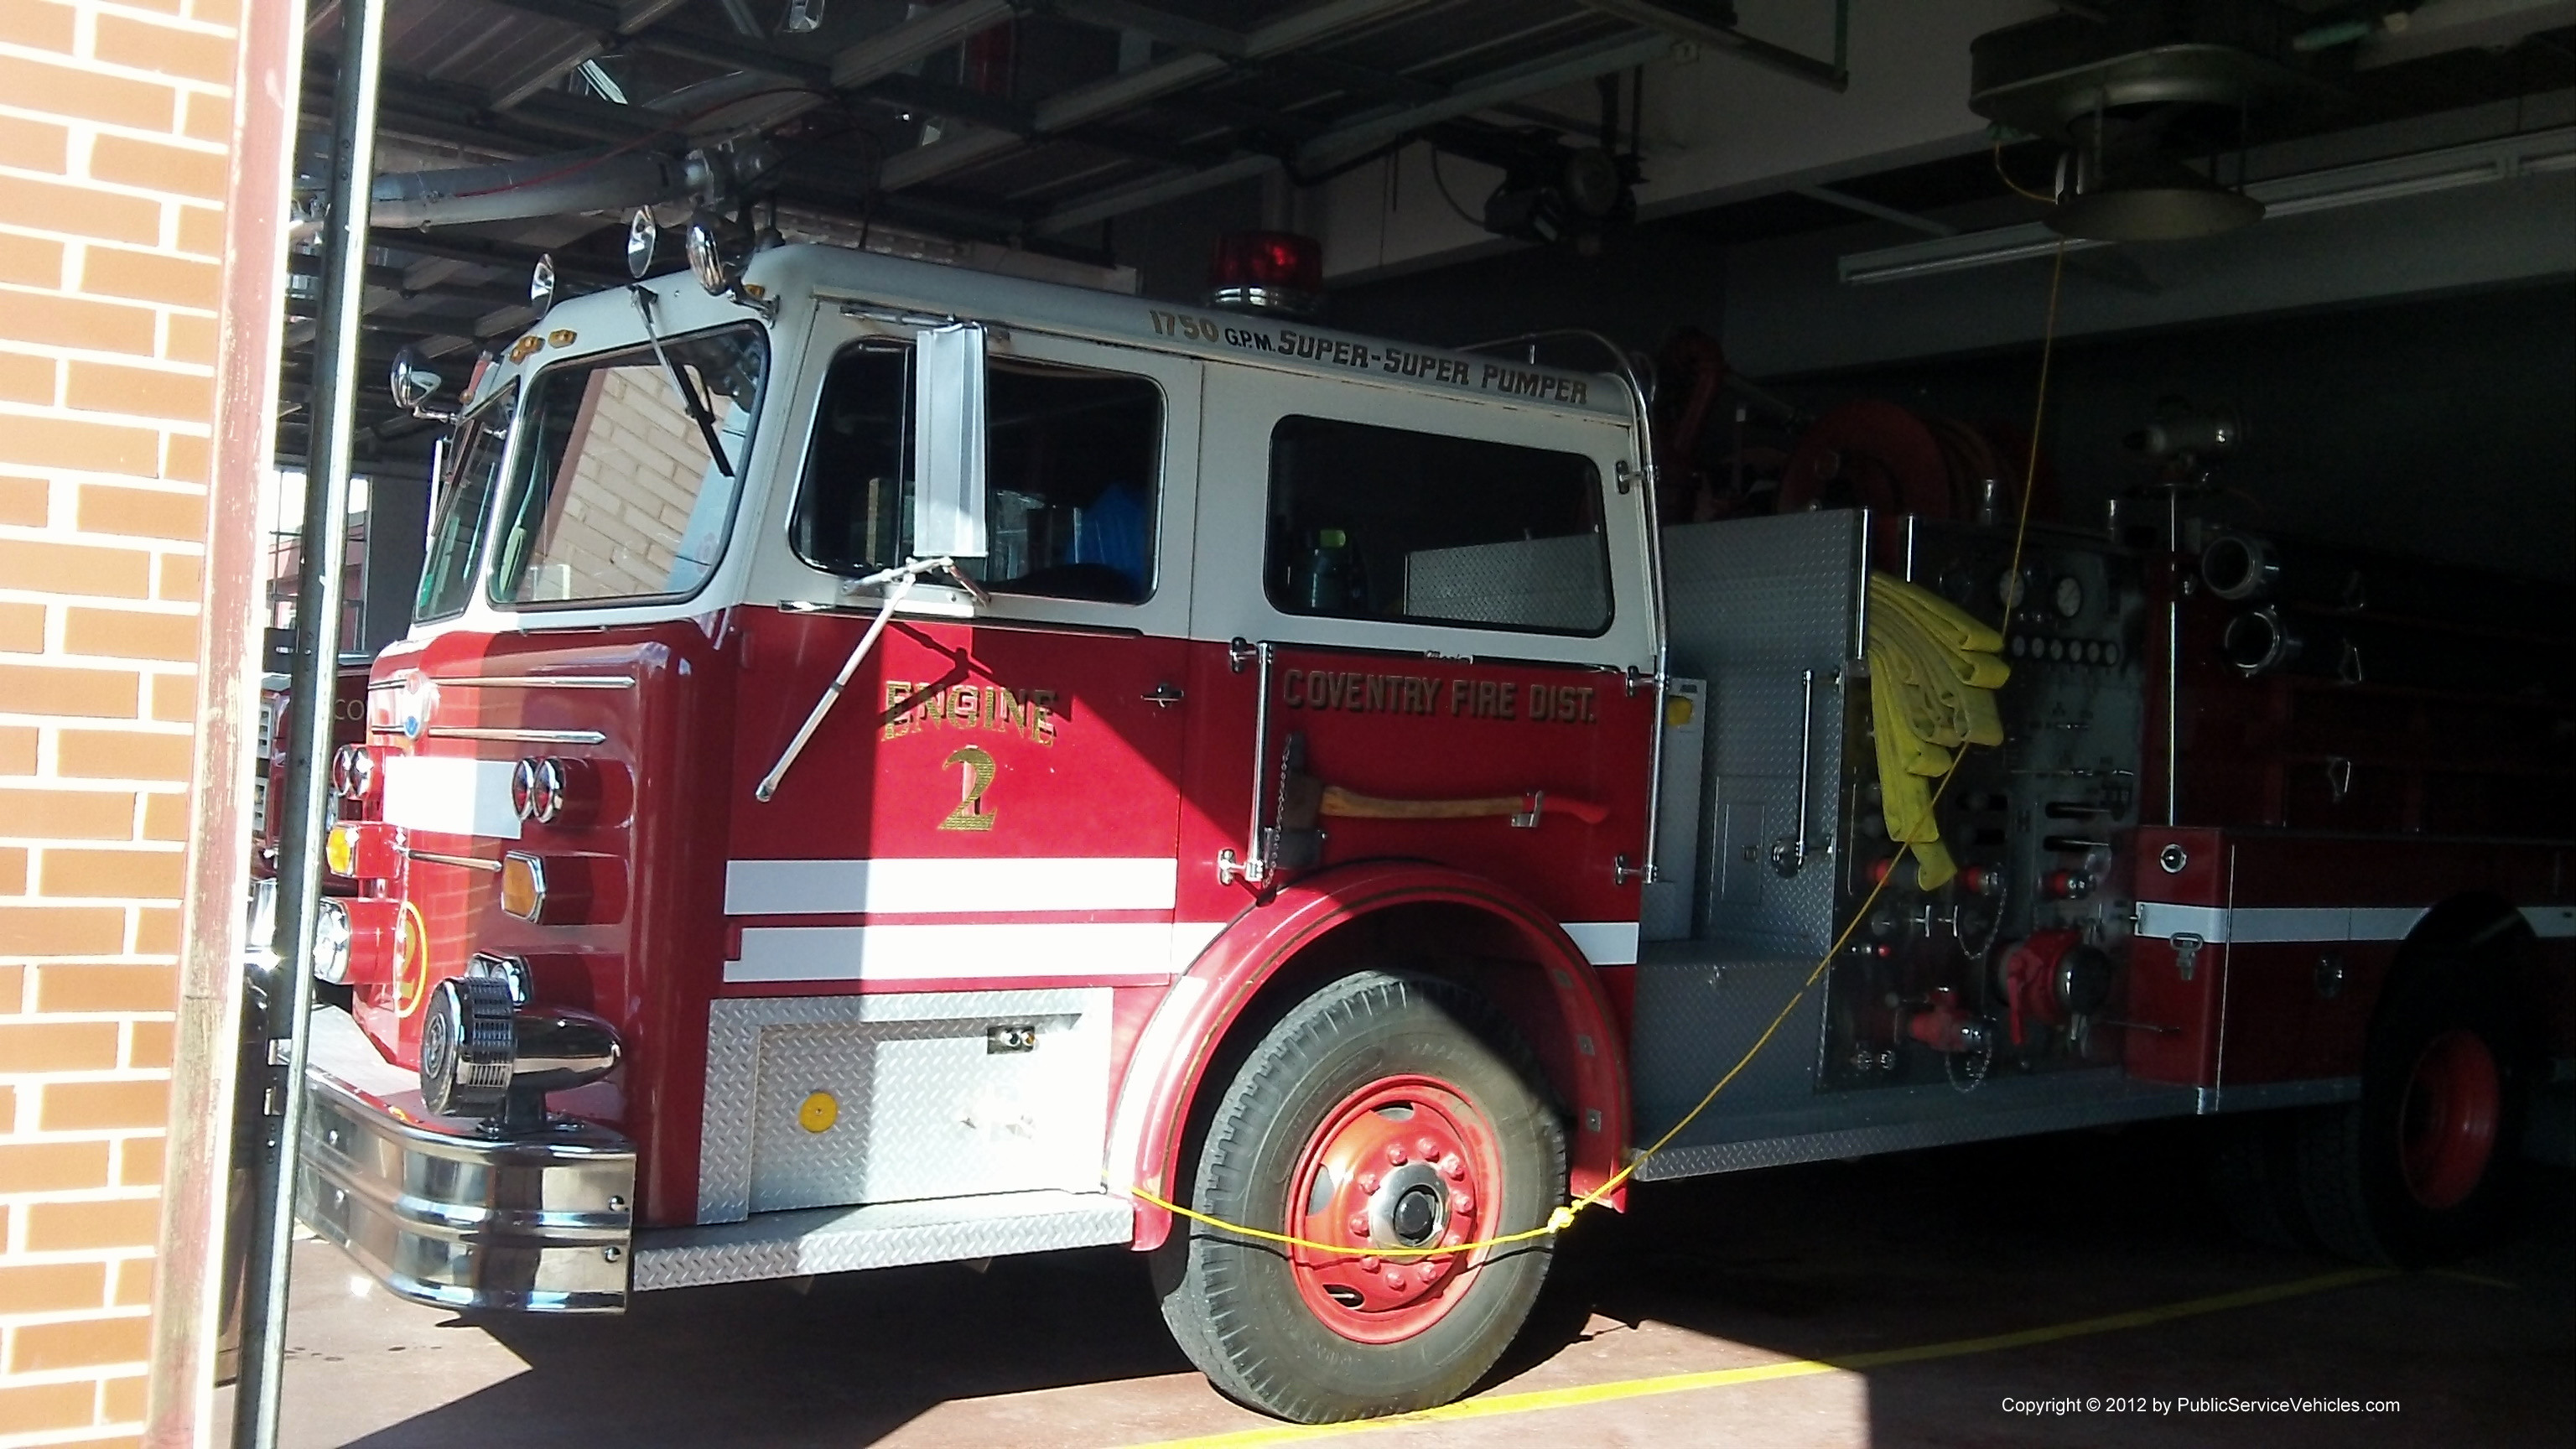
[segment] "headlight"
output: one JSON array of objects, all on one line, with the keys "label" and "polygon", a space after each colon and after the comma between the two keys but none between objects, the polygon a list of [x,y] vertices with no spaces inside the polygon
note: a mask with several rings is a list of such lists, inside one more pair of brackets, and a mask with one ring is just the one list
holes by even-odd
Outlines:
[{"label": "headlight", "polygon": [[312,970],[316,980],[337,985],[348,984],[352,930],[344,905],[336,899],[325,897],[318,902],[318,912],[315,922]]},{"label": "headlight", "polygon": [[597,771],[590,761],[549,756],[524,758],[512,768],[511,795],[513,809],[522,820],[540,824],[583,825],[592,820],[600,791]]},{"label": "headlight", "polygon": [[514,812],[523,821],[533,818],[539,802],[538,760],[524,757],[514,766],[510,786],[510,796]]},{"label": "headlight", "polygon": [[360,800],[371,798],[375,792],[378,776],[377,764],[373,751],[362,744],[342,745],[334,754],[330,774],[334,794],[345,799]]}]

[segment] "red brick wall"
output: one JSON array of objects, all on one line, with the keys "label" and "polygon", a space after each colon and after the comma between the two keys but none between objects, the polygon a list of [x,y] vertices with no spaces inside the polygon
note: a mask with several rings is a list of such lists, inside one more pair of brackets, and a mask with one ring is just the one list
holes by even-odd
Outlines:
[{"label": "red brick wall", "polygon": [[0,0],[0,1444],[130,1438],[142,1423],[183,914],[190,876],[191,768],[202,713],[200,652],[227,186],[238,53],[238,0]]}]

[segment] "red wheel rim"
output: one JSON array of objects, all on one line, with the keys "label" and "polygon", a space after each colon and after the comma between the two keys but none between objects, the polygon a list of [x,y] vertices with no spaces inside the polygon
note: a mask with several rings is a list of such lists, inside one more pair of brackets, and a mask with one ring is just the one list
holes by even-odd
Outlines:
[{"label": "red wheel rim", "polygon": [[2408,1191],[2421,1206],[2436,1211],[2456,1207],[2475,1192],[2492,1157],[2500,1125],[2502,1087],[2495,1060],[2484,1041],[2473,1031],[2459,1027],[2435,1037],[2419,1055],[2409,1079],[2399,1121],[2401,1167]]},{"label": "red wheel rim", "polygon": [[1348,1096],[1326,1115],[1300,1154],[1286,1214],[1294,1236],[1347,1247],[1347,1252],[1292,1248],[1288,1257],[1299,1294],[1320,1322],[1345,1338],[1374,1345],[1401,1341],[1424,1331],[1463,1298],[1486,1254],[1430,1256],[1372,1251],[1463,1244],[1492,1234],[1500,1180],[1499,1153],[1481,1112],[1458,1090],[1431,1077],[1397,1076],[1375,1081]]}]

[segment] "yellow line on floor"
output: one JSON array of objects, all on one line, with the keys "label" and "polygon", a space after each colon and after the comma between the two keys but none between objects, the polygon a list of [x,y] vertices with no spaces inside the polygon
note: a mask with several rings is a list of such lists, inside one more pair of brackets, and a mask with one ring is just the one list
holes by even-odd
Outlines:
[{"label": "yellow line on floor", "polygon": [[1829,1360],[1793,1360],[1729,1369],[1673,1374],[1471,1399],[1423,1411],[1362,1422],[1326,1425],[1276,1425],[1135,1446],[1130,1449],[1254,1449],[1404,1428],[1567,1408],[1614,1401],[1995,1352],[2239,1309],[2332,1290],[2391,1276],[2389,1269],[2355,1268],[2274,1285],[1996,1335],[1838,1356]]}]

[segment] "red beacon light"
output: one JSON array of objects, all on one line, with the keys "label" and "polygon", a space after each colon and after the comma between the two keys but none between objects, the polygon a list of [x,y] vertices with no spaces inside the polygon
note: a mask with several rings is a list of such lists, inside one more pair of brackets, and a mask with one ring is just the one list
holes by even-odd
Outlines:
[{"label": "red beacon light", "polygon": [[1292,233],[1257,231],[1227,234],[1218,240],[1211,265],[1209,305],[1230,310],[1284,312],[1299,316],[1312,315],[1321,305],[1322,275],[1322,246],[1316,239]]}]

